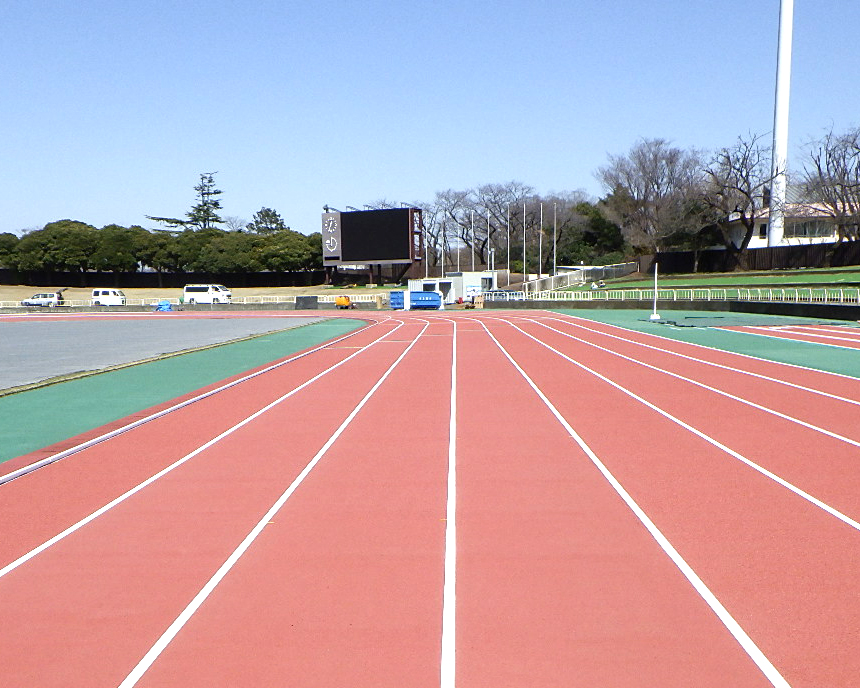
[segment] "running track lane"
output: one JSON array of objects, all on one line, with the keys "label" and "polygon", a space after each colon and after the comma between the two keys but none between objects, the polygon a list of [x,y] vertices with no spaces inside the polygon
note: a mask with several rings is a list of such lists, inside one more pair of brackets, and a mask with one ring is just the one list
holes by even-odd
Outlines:
[{"label": "running track lane", "polygon": [[[609,364],[601,361],[614,360],[609,377],[656,404],[663,409],[744,455],[755,456],[758,463],[855,518],[860,520],[860,498],[855,487],[860,481],[860,426],[857,422],[860,406],[856,399],[860,385],[842,379],[845,395],[838,398],[815,393],[813,388],[801,388],[771,380],[757,379],[739,371],[721,368],[607,337],[577,328],[536,320],[513,322],[527,332],[563,352],[574,353],[580,363],[606,368]],[[693,388],[711,398],[706,404],[690,404],[687,395]],[[797,443],[798,424],[808,431],[809,441]],[[817,373],[822,380],[833,375]]]},{"label": "running track lane", "polygon": [[[479,324],[461,326],[459,485],[458,610],[458,684],[470,688],[504,686],[581,687],[602,686],[768,686],[767,680],[654,541]],[[589,419],[596,433],[611,436],[616,432],[611,418]],[[544,359],[548,375],[566,378],[559,365]],[[498,412],[485,411],[487,399],[492,399]]]},{"label": "running track lane", "polygon": [[[439,685],[439,673],[447,459],[448,396],[450,388],[452,325],[438,322],[425,331],[402,363],[397,367],[240,562],[137,685],[148,688],[158,686],[361,686],[430,688]],[[419,402],[404,404],[421,378],[440,382],[426,390]]]},{"label": "running track lane", "polygon": [[[211,447],[119,505],[0,579],[0,596],[3,600],[0,663],[11,686],[66,686],[71,675],[83,685],[117,685],[151,645],[307,463],[353,407],[407,346],[402,340],[414,338],[421,327],[414,325],[393,331],[391,337],[356,356],[351,363],[336,370]],[[159,446],[159,435],[149,436],[147,424],[134,432],[138,437],[137,456],[145,455],[148,447]],[[40,504],[76,499],[69,483],[42,497]],[[61,462],[26,477],[25,481],[70,464]],[[109,443],[93,448],[110,455]],[[73,479],[84,483],[88,475],[80,472]],[[3,525],[14,532],[16,523],[7,521]],[[22,481],[14,481],[3,488],[13,488]]]},{"label": "running track lane", "polygon": [[[457,600],[457,684],[463,688],[488,685],[765,685],[763,676],[629,512],[584,463],[583,455],[558,428],[501,358],[477,330],[462,333],[458,349],[459,545]],[[853,686],[857,671],[850,655],[852,634],[844,632],[857,611],[855,598],[820,593],[828,585],[843,592],[854,573],[843,566],[856,552],[833,535],[832,518],[813,508],[755,474],[735,469],[711,447],[587,372],[572,373],[569,364],[508,326],[490,326],[562,413],[579,430],[725,602],[795,686]],[[116,510],[113,522],[97,520],[75,545],[70,538],[33,561],[30,577],[15,579],[25,566],[0,581],[0,599],[5,600],[14,580],[14,610],[4,612],[3,629],[29,621],[45,595],[56,597],[55,617],[42,619],[41,635],[64,623],[78,624],[84,608],[112,632],[91,625],[59,649],[63,662],[52,658],[36,632],[14,657],[0,640],[4,669],[31,660],[29,670],[43,674],[20,685],[49,685],[52,666],[59,685],[68,685],[68,675],[85,677],[78,685],[113,685],[78,670],[76,650],[86,649],[115,661],[125,646],[143,650],[124,635],[141,635],[140,625],[167,625],[191,588],[189,568],[201,568],[198,557],[218,560],[227,539],[235,539],[242,504],[263,489],[258,482],[282,482],[293,467],[260,462],[260,479],[235,473],[235,456],[269,456],[286,462],[286,454],[272,450],[269,435],[276,434],[279,448],[294,440],[294,430],[276,422],[260,422],[221,446],[227,461],[216,452],[189,463],[143,498]],[[133,615],[113,582],[82,600],[87,579],[121,571],[130,556],[144,568],[133,584],[146,588]],[[380,374],[378,366],[368,366],[350,376],[322,378],[338,384],[333,400]],[[495,394],[511,395],[507,414],[494,425],[481,406]],[[227,614],[211,633],[220,652],[236,635]],[[619,433],[617,419],[607,432],[607,408],[641,433],[633,438]],[[318,501],[339,499],[332,486],[351,494],[333,473],[331,485],[317,493]],[[189,625],[164,652],[163,662],[185,642],[194,644]],[[270,642],[283,628],[240,629]],[[96,556],[105,542],[115,542],[107,558],[86,563],[83,555]],[[185,529],[160,524],[170,505]],[[347,586],[346,606],[359,605],[362,588]],[[434,605],[438,614],[441,556],[438,545]],[[430,490],[412,506],[434,511]],[[302,602],[301,591],[277,589],[276,594]],[[222,492],[200,508],[204,488]],[[286,535],[299,546],[314,548],[298,533]],[[52,568],[58,564],[74,569],[62,580]],[[223,581],[226,586],[251,562],[249,558]],[[68,607],[61,584],[82,604]],[[302,494],[323,473],[314,473],[294,496]],[[192,542],[206,553],[193,557],[184,549]],[[318,509],[319,519],[307,516],[309,529],[331,511]],[[811,574],[802,568],[817,556],[822,560]],[[298,658],[294,675],[310,682]],[[424,365],[442,383],[445,370]],[[444,489],[443,467],[431,482]],[[253,589],[240,585],[236,596],[253,596]],[[777,556],[776,566],[761,566],[771,552]],[[371,624],[358,629],[368,635],[380,627]],[[275,608],[282,597],[268,596],[265,601]],[[821,631],[810,648],[808,630]],[[689,404],[702,397],[700,392],[688,393]],[[339,676],[340,685],[363,685]],[[194,476],[190,483],[178,481],[184,472]],[[819,577],[825,567],[832,566],[829,579]],[[304,396],[301,411],[314,410]],[[196,666],[212,660],[197,655]],[[285,555],[272,549],[272,562]],[[559,569],[575,574],[562,579]]]},{"label": "running track lane", "polygon": [[[359,332],[311,354],[294,360],[178,410],[149,422],[132,432],[124,433],[3,486],[0,514],[3,523],[15,523],[16,527],[6,529],[0,544],[0,567],[22,555],[207,442],[296,387],[394,331],[399,323],[392,321]],[[50,503],[51,509],[34,509],[33,505]]]},{"label": "running track lane", "polygon": [[[635,498],[793,686],[853,686],[860,669],[860,657],[856,651],[856,630],[860,625],[860,608],[856,596],[856,572],[860,557],[860,533],[747,466],[622,391],[568,361],[566,372],[557,365],[564,359],[507,324],[491,326],[504,344],[509,345],[551,399],[556,400],[560,409]],[[694,386],[663,393],[672,384],[639,366],[637,371],[614,356],[568,342],[567,355],[613,380],[619,380],[659,406],[672,397],[697,415],[696,422],[726,413],[723,399]],[[781,425],[740,405],[722,419],[735,430],[733,444],[764,435],[791,454],[823,444],[821,437],[800,426]],[[806,460],[816,461],[818,471],[837,483],[839,463],[829,463],[825,452],[818,456],[806,451]],[[612,413],[612,429],[601,432],[601,419]],[[746,445],[750,459],[760,458]]]}]

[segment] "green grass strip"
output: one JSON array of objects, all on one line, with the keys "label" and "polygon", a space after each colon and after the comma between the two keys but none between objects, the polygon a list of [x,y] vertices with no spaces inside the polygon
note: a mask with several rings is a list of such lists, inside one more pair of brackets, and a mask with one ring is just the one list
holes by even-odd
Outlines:
[{"label": "green grass strip", "polygon": [[0,397],[0,463],[104,425],[220,381],[345,334],[365,324],[360,320],[335,318],[325,321],[144,363]]}]

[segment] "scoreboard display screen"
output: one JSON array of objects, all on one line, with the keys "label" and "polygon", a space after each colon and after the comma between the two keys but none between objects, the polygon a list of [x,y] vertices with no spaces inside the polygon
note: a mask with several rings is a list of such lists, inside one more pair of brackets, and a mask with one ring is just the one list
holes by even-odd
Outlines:
[{"label": "scoreboard display screen", "polygon": [[398,208],[394,209],[342,212],[329,212],[323,215],[322,237],[324,265],[357,264],[384,264],[409,263],[420,259],[422,245],[421,210],[414,208]]}]

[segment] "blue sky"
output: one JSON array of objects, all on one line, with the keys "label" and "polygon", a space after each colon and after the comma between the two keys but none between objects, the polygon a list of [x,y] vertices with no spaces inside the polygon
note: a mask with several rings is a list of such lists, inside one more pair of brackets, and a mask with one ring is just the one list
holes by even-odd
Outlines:
[{"label": "blue sky", "polygon": [[[111,223],[154,227],[145,215],[182,216],[191,206],[200,172],[216,171],[225,215],[249,219],[263,206],[275,208],[295,230],[318,232],[323,204],[357,207],[383,198],[393,202],[432,201],[436,191],[516,180],[532,185],[540,194],[582,189],[596,196],[602,193],[593,173],[611,154],[625,153],[640,137],[665,137],[681,147],[718,148],[748,132],[769,133],[772,126],[779,0],[590,1],[578,0],[401,3],[391,0],[291,2],[175,1],[32,0],[6,3],[0,9],[0,108],[2,168],[0,183],[0,232],[33,229],[66,217],[101,226]],[[855,46],[860,20],[854,1],[796,0],[789,165],[799,163],[803,144],[832,126],[840,131],[860,124],[860,53]]]}]

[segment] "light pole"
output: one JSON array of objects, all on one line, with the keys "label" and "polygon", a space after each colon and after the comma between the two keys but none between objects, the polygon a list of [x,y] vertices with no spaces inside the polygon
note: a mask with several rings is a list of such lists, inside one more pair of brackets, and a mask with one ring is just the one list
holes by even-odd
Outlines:
[{"label": "light pole", "polygon": [[[523,206],[523,283],[525,283],[527,279],[526,262],[526,204],[524,201]],[[525,285],[524,290],[525,292]]]},{"label": "light pole", "polygon": [[471,271],[474,272],[475,270],[475,241],[474,218],[474,210],[472,210],[471,213],[470,227],[471,235]]},{"label": "light pole", "polygon": [[557,276],[557,207],[557,203],[554,203],[553,206],[554,225],[553,234],[553,276]]},{"label": "light pole", "polygon": [[782,242],[784,233],[784,213],[786,198],[786,177],[788,134],[792,36],[793,30],[793,0],[781,0],[775,96],[772,159],[772,188],[768,229],[768,247],[777,246]]},{"label": "light pole", "polygon": [[539,242],[539,249],[538,272],[538,279],[542,278],[543,263],[542,260],[542,249],[543,227],[543,203],[541,203],[540,206]]},{"label": "light pole", "polygon": [[510,285],[510,203],[507,206],[506,222],[507,232],[507,252],[506,250],[507,258],[507,283],[506,287]]}]

